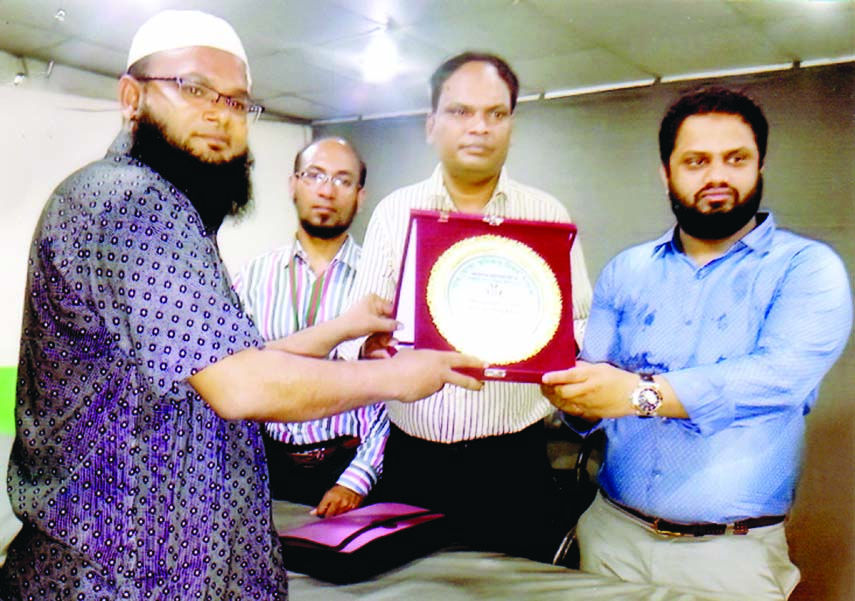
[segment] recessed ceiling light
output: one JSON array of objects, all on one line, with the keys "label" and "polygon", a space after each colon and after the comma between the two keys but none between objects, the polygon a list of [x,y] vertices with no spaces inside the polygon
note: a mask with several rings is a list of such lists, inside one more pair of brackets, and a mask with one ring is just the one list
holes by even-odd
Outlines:
[{"label": "recessed ceiling light", "polygon": [[387,32],[386,27],[372,35],[371,39],[362,56],[362,73],[364,81],[375,83],[379,83],[391,80],[398,72],[398,48]]}]

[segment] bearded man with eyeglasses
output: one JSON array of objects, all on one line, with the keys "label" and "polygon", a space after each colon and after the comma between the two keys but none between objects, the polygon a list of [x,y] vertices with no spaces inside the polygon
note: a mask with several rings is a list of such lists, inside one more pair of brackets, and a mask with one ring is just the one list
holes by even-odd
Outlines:
[{"label": "bearded man with eyeglasses", "polygon": [[[351,312],[347,311],[362,249],[347,232],[365,198],[366,166],[356,149],[346,140],[339,138],[322,138],[311,142],[296,154],[289,187],[297,213],[298,225],[294,239],[283,246],[256,257],[241,269],[234,279],[234,287],[265,339],[274,340],[300,333],[316,335],[321,328],[344,329],[343,339],[351,320]],[[312,506],[314,515],[329,517],[360,507],[382,474],[384,449],[390,428],[384,403],[354,409],[339,415],[298,423],[271,422],[265,425],[264,435],[272,497]],[[376,296],[368,296],[362,302],[387,304]]]},{"label": "bearded man with eyeglasses", "polygon": [[[456,353],[411,352],[378,362],[319,361],[341,340],[318,335],[266,342],[239,303],[219,254],[215,236],[224,218],[244,210],[250,198],[247,118],[259,111],[249,99],[250,74],[243,46],[229,23],[198,11],[163,11],[146,22],[135,35],[118,92],[126,129],[104,158],[72,174],[52,193],[36,229],[30,253],[16,391],[16,435],[8,469],[11,505],[23,525],[0,572],[0,599],[287,599],[288,591],[281,546],[273,525],[264,450],[258,421],[309,421],[391,397],[410,402],[434,392],[449,382],[478,389],[480,384],[454,370],[482,363]],[[348,325],[353,336],[396,328],[382,303],[352,314]]]}]

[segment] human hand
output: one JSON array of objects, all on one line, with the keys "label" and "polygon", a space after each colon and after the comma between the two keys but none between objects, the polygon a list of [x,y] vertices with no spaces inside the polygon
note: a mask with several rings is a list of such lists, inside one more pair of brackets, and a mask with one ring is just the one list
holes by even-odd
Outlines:
[{"label": "human hand", "polygon": [[541,389],[544,396],[556,407],[569,414],[589,419],[612,418],[634,414],[630,401],[630,397],[638,381],[638,375],[620,369],[607,363],[589,363],[578,361],[575,367],[566,370],[550,372],[543,375]]},{"label": "human hand", "polygon": [[404,349],[397,352],[388,362],[392,370],[400,392],[391,397],[402,402],[413,402],[428,396],[439,390],[447,383],[473,390],[480,390],[484,383],[454,370],[458,368],[485,368],[485,363],[477,358],[451,351],[419,350]]},{"label": "human hand", "polygon": [[317,507],[310,512],[313,515],[320,517],[332,517],[359,507],[363,499],[363,496],[348,488],[339,484],[335,484],[325,493]]},{"label": "human hand", "polygon": [[346,339],[351,339],[363,336],[369,336],[376,333],[382,333],[387,334],[393,332],[399,328],[399,323],[391,317],[393,307],[392,303],[373,293],[365,296],[358,300],[346,311],[337,318],[345,329]]}]

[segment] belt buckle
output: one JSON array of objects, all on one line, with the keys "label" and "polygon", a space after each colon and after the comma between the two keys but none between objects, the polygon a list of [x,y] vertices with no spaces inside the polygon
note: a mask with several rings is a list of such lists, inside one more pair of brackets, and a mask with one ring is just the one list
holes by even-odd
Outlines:
[{"label": "belt buckle", "polygon": [[661,520],[660,518],[655,518],[652,525],[657,534],[659,534],[671,537],[683,537],[690,536],[690,534],[685,532],[679,532],[671,530],[665,529],[660,526]]},{"label": "belt buckle", "polygon": [[733,524],[728,524],[726,528],[726,532],[730,532],[734,535],[747,535],[749,531],[748,525],[743,521],[741,522],[737,522]]},{"label": "belt buckle", "polygon": [[326,449],[321,448],[319,449],[314,449],[299,453],[291,453],[291,456],[296,464],[305,467],[314,467],[322,463],[326,456]]}]

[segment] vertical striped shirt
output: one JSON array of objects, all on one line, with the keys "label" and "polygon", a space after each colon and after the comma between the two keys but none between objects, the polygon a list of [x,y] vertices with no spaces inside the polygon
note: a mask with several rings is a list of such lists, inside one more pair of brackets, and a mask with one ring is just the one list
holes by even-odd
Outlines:
[{"label": "vertical striped shirt", "polygon": [[[481,391],[471,391],[450,385],[424,400],[405,404],[390,401],[387,405],[390,420],[410,435],[433,441],[453,442],[520,431],[551,413],[553,409],[550,403],[541,395],[539,385],[488,381]],[[396,292],[411,209],[457,211],[444,185],[441,164],[427,180],[395,191],[382,200],[374,210],[366,233],[359,273],[354,284],[354,299],[369,293],[375,293],[386,299],[393,299]],[[503,169],[492,197],[483,210],[483,214],[518,219],[569,222],[570,217],[565,207],[550,194],[512,181]],[[571,250],[571,271],[574,323],[577,340],[581,340],[591,303],[592,291],[580,242],[577,238]],[[357,355],[360,340],[342,345],[342,353],[351,359]],[[567,348],[568,357],[576,350]]]},{"label": "vertical striped shirt", "polygon": [[[265,340],[276,340],[317,323],[337,317],[348,307],[361,250],[349,235],[323,274],[315,274],[309,264],[309,258],[296,237],[292,243],[258,257],[243,267],[234,279],[233,284],[244,305]],[[273,438],[289,444],[307,444],[321,442],[345,435],[359,437],[360,443],[355,458],[339,478],[338,483],[364,496],[370,491],[382,472],[383,453],[389,428],[385,406],[381,403],[321,419],[297,423],[270,422],[265,426]]]}]

